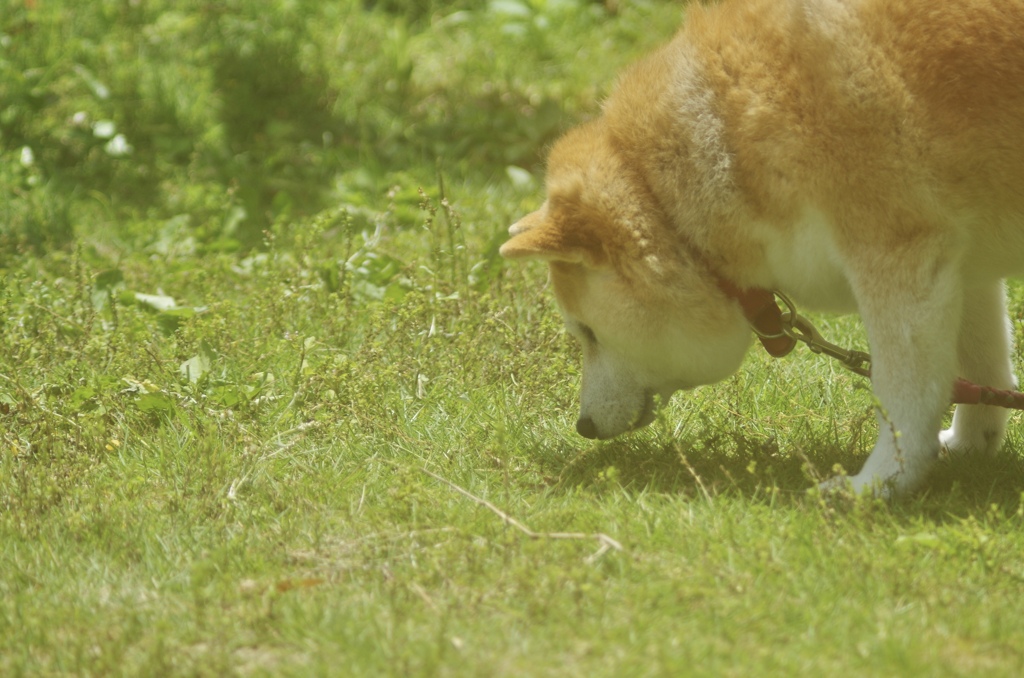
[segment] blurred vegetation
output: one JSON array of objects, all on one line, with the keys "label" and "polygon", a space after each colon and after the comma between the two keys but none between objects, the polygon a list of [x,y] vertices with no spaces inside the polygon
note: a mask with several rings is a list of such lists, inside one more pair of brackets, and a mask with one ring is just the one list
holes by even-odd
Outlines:
[{"label": "blurred vegetation", "polygon": [[[200,247],[227,250],[257,246],[268,226],[336,206],[379,210],[392,203],[418,204],[418,186],[436,187],[436,169],[481,183],[505,180],[508,166],[536,171],[545,145],[567,124],[594,109],[615,68],[644,44],[673,30],[674,20],[655,32],[644,26],[653,4],[633,3],[637,18],[608,24],[609,7],[589,0],[347,0],[327,3],[310,0],[228,1],[115,0],[27,0],[9,3],[0,16],[0,266],[13,251],[64,245],[98,219],[116,224],[119,238],[148,238],[168,219],[183,219]],[[589,50],[568,38],[588,31],[597,38]],[[679,8],[655,2],[661,16],[676,16]]]}]

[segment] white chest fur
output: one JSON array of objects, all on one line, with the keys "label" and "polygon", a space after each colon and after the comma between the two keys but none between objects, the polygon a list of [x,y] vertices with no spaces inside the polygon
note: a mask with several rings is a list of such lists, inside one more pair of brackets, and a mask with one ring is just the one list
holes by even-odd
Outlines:
[{"label": "white chest fur", "polygon": [[841,312],[851,312],[856,310],[856,303],[842,264],[830,225],[823,214],[813,209],[807,209],[800,220],[783,232],[767,226],[764,232],[763,244],[765,254],[766,278],[772,281],[772,287],[790,295],[802,305],[815,310]]}]

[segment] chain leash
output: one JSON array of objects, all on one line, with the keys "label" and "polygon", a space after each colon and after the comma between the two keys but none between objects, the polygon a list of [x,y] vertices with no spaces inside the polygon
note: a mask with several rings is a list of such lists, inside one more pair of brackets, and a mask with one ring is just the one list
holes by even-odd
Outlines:
[{"label": "chain leash", "polygon": [[781,314],[781,331],[775,334],[767,334],[755,327],[752,330],[763,339],[773,339],[785,336],[804,344],[814,353],[826,355],[836,360],[846,368],[862,376],[871,377],[871,358],[868,353],[852,349],[843,348],[824,339],[812,323],[796,311],[795,305],[789,297],[778,291],[773,291],[774,296],[788,309]]},{"label": "chain leash", "polygon": [[[796,342],[802,343],[815,353],[829,356],[856,374],[867,377],[871,377],[871,357],[868,353],[852,349],[843,348],[824,339],[812,323],[796,311],[795,304],[783,293],[774,290],[773,295],[787,308],[779,314],[780,331],[773,333],[760,329],[752,322],[751,327],[756,334],[763,339],[771,340],[786,337]],[[1024,393],[1012,390],[1002,390],[987,386],[982,386],[963,379],[957,379],[953,386],[952,402],[956,403],[989,405],[1006,408],[1024,410]]]}]

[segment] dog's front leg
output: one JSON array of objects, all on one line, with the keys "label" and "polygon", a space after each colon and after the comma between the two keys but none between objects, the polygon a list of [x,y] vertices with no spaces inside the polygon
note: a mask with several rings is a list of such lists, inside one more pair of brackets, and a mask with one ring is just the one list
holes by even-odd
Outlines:
[{"label": "dog's front leg", "polygon": [[[943,256],[943,249],[933,244],[902,253],[893,248],[856,267],[863,274],[852,282],[873,354],[872,385],[878,401],[879,436],[872,452],[861,471],[849,479],[856,493],[868,491],[887,497],[906,495],[916,490],[926,479],[938,456],[941,421],[948,404],[956,370],[957,336],[948,328],[958,327],[962,313],[963,295],[958,262]],[[930,249],[936,253],[936,257],[922,261],[921,253]]]},{"label": "dog's front leg", "polygon": [[[959,375],[978,384],[999,389],[1012,389],[1016,387],[1010,359],[1012,340],[1005,307],[1005,291],[1001,281],[993,281],[986,284],[969,287],[964,294],[963,314],[958,333],[958,359]],[[942,446],[952,455],[956,456],[973,453],[992,453],[998,450],[1003,442],[1009,410],[1000,407],[983,405],[958,405],[950,428],[940,434]]]}]

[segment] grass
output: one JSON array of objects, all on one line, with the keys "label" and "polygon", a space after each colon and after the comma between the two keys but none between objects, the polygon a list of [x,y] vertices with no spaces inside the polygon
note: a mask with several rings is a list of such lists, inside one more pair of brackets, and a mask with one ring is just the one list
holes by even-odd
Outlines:
[{"label": "grass", "polygon": [[[808,490],[817,478],[860,466],[876,432],[865,382],[806,352],[776,363],[754,351],[735,378],[674,399],[651,428],[612,442],[590,443],[572,433],[579,378],[579,353],[561,329],[541,265],[506,267],[495,254],[508,222],[538,203],[543,148],[562,128],[594,112],[616,69],[673,31],[679,8],[669,2],[621,3],[615,13],[583,0],[427,3],[275,2],[257,12],[244,3],[20,3],[0,19],[0,551],[0,672],[4,675],[881,675],[1018,675],[1024,663],[1023,467],[1017,416],[1004,456],[941,468],[926,493],[902,505],[825,505]],[[830,340],[864,346],[855,318],[815,318]],[[1024,288],[1011,288],[1018,335]],[[623,548],[601,548],[604,533]]]}]

